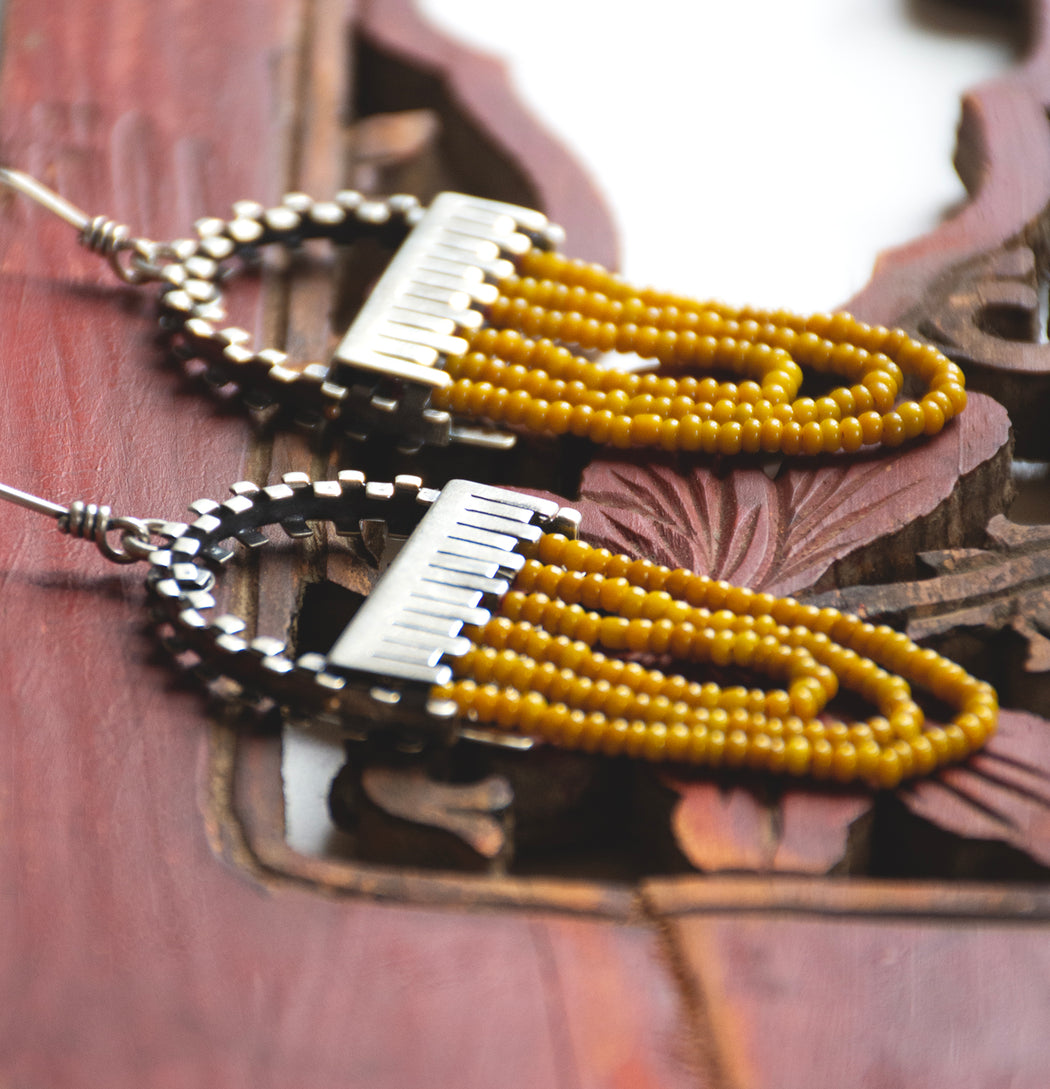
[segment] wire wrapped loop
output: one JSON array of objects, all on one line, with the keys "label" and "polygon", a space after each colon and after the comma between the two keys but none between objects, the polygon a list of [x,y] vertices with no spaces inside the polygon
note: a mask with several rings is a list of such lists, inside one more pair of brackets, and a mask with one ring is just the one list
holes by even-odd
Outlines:
[{"label": "wire wrapped loop", "polygon": [[81,244],[91,251],[106,258],[114,272],[123,282],[134,285],[158,279],[161,272],[161,266],[158,259],[165,255],[165,246],[147,239],[132,237],[128,227],[102,214],[91,219],[80,235]]},{"label": "wire wrapped loop", "polygon": [[105,257],[111,257],[130,239],[130,232],[128,227],[104,215],[97,215],[91,219],[80,235],[80,243],[91,251]]},{"label": "wire wrapped loop", "polygon": [[[154,524],[145,520],[125,516],[113,517],[111,508],[105,505],[87,504],[81,501],[74,501],[69,507],[68,512],[59,519],[58,524],[61,531],[75,537],[92,540],[107,559],[119,564],[130,564],[146,558],[155,550],[150,538]],[[110,539],[110,534],[120,532],[116,544]]]}]

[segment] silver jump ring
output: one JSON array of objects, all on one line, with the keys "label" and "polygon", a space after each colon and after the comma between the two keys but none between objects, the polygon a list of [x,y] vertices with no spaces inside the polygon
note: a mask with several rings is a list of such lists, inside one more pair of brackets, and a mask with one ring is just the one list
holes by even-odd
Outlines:
[{"label": "silver jump ring", "polygon": [[159,279],[161,275],[161,267],[157,259],[162,255],[164,247],[150,240],[126,237],[120,240],[116,246],[108,253],[108,262],[115,273],[122,281],[131,285],[137,285]]},{"label": "silver jump ring", "polygon": [[[96,534],[95,539],[102,554],[115,563],[128,564],[147,558],[154,550],[150,537],[150,525],[145,520],[126,516],[110,518],[102,531]],[[118,545],[113,545],[108,534],[114,531],[121,531]]]}]

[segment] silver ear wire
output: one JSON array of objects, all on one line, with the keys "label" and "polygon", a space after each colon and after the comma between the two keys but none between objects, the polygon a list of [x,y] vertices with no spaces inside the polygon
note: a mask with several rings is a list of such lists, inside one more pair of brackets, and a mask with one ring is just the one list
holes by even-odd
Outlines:
[{"label": "silver ear wire", "polygon": [[81,233],[85,232],[91,224],[91,217],[63,197],[24,172],[12,168],[0,167],[0,182],[12,189],[28,197],[65,221]]},{"label": "silver ear wire", "polygon": [[26,196],[63,220],[77,231],[79,242],[90,251],[106,258],[116,274],[124,282],[135,285],[159,278],[160,260],[170,256],[167,247],[148,239],[133,237],[128,227],[104,215],[91,216],[28,174],[13,168],[0,167],[0,183]]},{"label": "silver ear wire", "polygon": [[[102,554],[112,562],[126,564],[147,558],[154,550],[150,535],[161,530],[167,523],[124,516],[113,516],[110,507],[75,501],[67,507],[49,501],[20,490],[0,484],[0,498],[32,511],[54,518],[60,531],[71,536],[94,541]],[[119,539],[114,543],[110,538],[110,533],[120,533]]]}]

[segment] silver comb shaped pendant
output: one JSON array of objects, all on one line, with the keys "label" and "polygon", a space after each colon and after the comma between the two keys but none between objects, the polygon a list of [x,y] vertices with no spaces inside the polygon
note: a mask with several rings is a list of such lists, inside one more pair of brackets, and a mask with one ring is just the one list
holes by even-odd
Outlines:
[{"label": "silver comb shaped pendant", "polygon": [[401,245],[333,355],[330,381],[350,391],[347,409],[355,427],[363,434],[377,431],[397,435],[405,447],[448,443],[452,438],[503,447],[513,444],[514,436],[477,428],[456,427],[448,413],[428,408],[430,391],[452,383],[443,366],[448,356],[463,354],[469,346],[463,335],[482,325],[485,306],[497,298],[496,282],[514,273],[514,260],[540,239],[548,245],[554,236],[545,216],[534,210],[446,191],[435,198]]},{"label": "silver comb shaped pendant", "polygon": [[463,626],[484,624],[525,561],[523,549],[537,542],[544,531],[539,524],[557,517],[560,507],[551,501],[457,479],[446,485],[376,586],[328,654],[328,667],[351,676],[358,674],[428,686],[447,682],[452,677],[448,659],[464,654],[471,645],[461,633]]},{"label": "silver comb shaped pendant", "polygon": [[[152,552],[148,583],[158,604],[158,616],[176,650],[193,652],[203,672],[235,682],[246,699],[269,698],[301,717],[331,723],[358,735],[382,728],[418,737],[420,731],[451,739],[457,731],[454,706],[431,698],[431,688],[452,678],[451,661],[471,647],[462,629],[486,622],[525,561],[525,554],[544,532],[559,531],[575,537],[578,515],[550,500],[463,480],[452,481],[439,491],[424,488],[418,477],[400,476],[391,484],[368,482],[360,472],[342,472],[335,481],[312,482],[303,473],[287,474],[281,484],[264,488],[243,482],[232,486],[233,497],[222,503],[202,499],[191,506],[197,520],[172,529],[170,545]],[[232,540],[251,548],[267,543],[263,527],[279,524],[289,536],[300,536],[315,521],[330,521],[341,535],[358,533],[363,522],[384,522],[390,534],[408,538],[327,654],[309,653],[296,657],[279,638],[247,634],[245,621],[228,613],[215,616],[214,571],[233,556]]]}]

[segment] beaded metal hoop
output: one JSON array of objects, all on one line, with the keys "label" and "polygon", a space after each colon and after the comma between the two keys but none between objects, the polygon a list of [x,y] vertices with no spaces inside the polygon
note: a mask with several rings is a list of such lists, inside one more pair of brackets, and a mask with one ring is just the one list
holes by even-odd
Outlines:
[{"label": "beaded metal hoop", "polygon": [[[259,692],[310,716],[348,726],[365,717],[371,730],[383,725],[446,735],[456,706],[432,695],[432,686],[450,681],[449,653],[463,653],[470,645],[459,634],[465,622],[484,623],[525,559],[515,548],[522,539],[537,542],[543,530],[572,528],[574,514],[550,501],[471,484],[459,501],[464,513],[445,526],[445,541],[421,541],[424,553],[440,543],[441,558],[430,564],[408,560],[416,575],[387,580],[395,600],[374,590],[348,629],[364,632],[357,645],[292,658],[284,641],[268,635],[244,638],[245,622],[232,614],[206,615],[217,605],[212,591],[216,569],[234,556],[226,541],[254,549],[269,542],[261,527],[277,524],[293,539],[314,535],[307,521],[330,522],[341,536],[358,535],[362,522],[383,522],[391,535],[410,537],[443,493],[422,487],[418,477],[400,476],[391,484],[368,482],[359,471],[343,471],[336,480],[313,482],[303,473],[286,473],[281,484],[261,488],[248,482],[237,482],[225,503],[203,498],[190,505],[195,521],[164,527],[171,544],[149,555],[148,587],[161,606],[159,616],[176,631],[175,649],[190,648],[199,656],[206,672],[234,680],[250,699]],[[491,509],[514,516],[518,524],[488,513]],[[492,523],[501,522],[501,533],[493,535]],[[447,501],[457,482],[444,488]],[[392,640],[382,633],[397,627]]]},{"label": "beaded metal hoop", "polygon": [[423,211],[417,199],[406,196],[370,201],[356,191],[343,191],[331,201],[320,202],[300,193],[286,194],[281,205],[268,209],[254,201],[238,201],[229,220],[210,217],[197,221],[198,239],[176,243],[177,259],[161,268],[161,324],[181,335],[178,353],[185,358],[203,358],[210,368],[209,380],[218,384],[234,382],[251,404],[261,407],[274,401],[290,403],[311,416],[326,413],[337,416],[348,390],[330,381],[329,368],[322,364],[291,365],[287,353],[274,349],[253,347],[251,334],[241,327],[221,325],[226,319],[221,283],[230,271],[227,262],[237,258],[252,259],[261,248],[275,244],[292,249],[317,238],[343,246],[369,238],[394,248],[401,243]]}]

